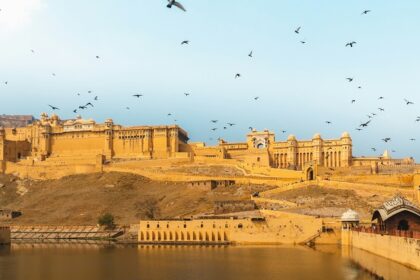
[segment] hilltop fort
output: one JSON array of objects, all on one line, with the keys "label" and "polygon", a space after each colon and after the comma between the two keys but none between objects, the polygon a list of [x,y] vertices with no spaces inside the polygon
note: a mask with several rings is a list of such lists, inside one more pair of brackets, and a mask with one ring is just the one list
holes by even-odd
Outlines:
[{"label": "hilltop fort", "polygon": [[379,169],[394,168],[404,168],[414,171],[415,163],[412,158],[392,159],[386,151],[381,157],[354,157],[352,151],[352,139],[346,131],[338,139],[323,139],[319,133],[309,140],[298,140],[294,135],[289,135],[286,141],[276,141],[275,134],[268,130],[259,131],[253,130],[247,134],[245,142],[230,143],[220,139],[216,146],[207,146],[202,142],[189,143],[188,133],[177,125],[145,126],[123,126],[114,123],[112,119],[108,119],[103,123],[97,123],[91,119],[87,120],[80,117],[68,120],[62,120],[55,114],[49,116],[44,112],[39,120],[17,117],[8,119],[21,119],[27,124],[21,127],[11,126],[0,127],[0,170],[5,173],[15,172],[24,173],[29,176],[43,173],[45,178],[49,178],[49,171],[41,172],[39,168],[58,166],[52,175],[56,176],[65,165],[74,167],[61,175],[72,175],[75,170],[87,172],[102,170],[104,164],[118,163],[121,168],[126,161],[128,165],[139,161],[144,165],[158,161],[167,163],[182,162],[198,162],[234,164],[253,171],[263,168],[268,168],[270,174],[279,177],[298,178],[313,180],[320,173],[329,173],[336,170],[363,170],[374,174],[380,172]]}]

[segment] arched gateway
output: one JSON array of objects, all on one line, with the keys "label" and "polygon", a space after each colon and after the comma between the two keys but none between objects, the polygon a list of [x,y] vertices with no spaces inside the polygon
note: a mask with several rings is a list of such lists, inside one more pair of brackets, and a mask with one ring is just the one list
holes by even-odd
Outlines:
[{"label": "arched gateway", "polygon": [[315,176],[314,171],[312,167],[308,167],[310,168],[307,168],[306,173],[306,180],[314,180],[315,178]]}]

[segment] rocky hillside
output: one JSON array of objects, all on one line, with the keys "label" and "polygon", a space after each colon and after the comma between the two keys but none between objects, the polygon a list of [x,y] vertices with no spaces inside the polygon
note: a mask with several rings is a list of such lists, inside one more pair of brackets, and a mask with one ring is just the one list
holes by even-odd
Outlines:
[{"label": "rocky hillside", "polygon": [[96,224],[98,218],[102,213],[108,212],[114,215],[117,223],[124,224],[137,223],[140,219],[163,218],[170,218],[182,216],[189,216],[202,213],[208,213],[213,211],[213,202],[219,200],[236,200],[249,199],[251,193],[268,187],[237,186],[226,188],[222,188],[209,192],[191,189],[181,183],[151,181],[141,176],[127,173],[110,172],[112,173],[99,173],[84,175],[75,175],[56,180],[38,181],[22,180],[9,175],[0,175],[0,209],[22,210],[23,215],[12,222],[18,224],[58,224],[71,225]]}]

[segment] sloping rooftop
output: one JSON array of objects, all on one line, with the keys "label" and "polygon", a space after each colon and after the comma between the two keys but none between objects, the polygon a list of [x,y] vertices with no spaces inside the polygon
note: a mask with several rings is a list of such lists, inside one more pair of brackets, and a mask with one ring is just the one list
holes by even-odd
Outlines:
[{"label": "sloping rooftop", "polygon": [[407,211],[412,213],[420,217],[420,208],[416,205],[410,201],[403,197],[399,195],[397,195],[390,200],[383,203],[383,205],[373,212],[372,220],[376,219],[380,216],[384,222],[385,221],[395,215],[404,211]]}]

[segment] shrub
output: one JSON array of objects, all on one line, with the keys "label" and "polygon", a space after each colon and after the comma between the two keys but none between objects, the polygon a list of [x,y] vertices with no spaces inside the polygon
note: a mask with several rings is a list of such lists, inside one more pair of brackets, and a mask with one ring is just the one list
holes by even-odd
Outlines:
[{"label": "shrub", "polygon": [[109,213],[106,213],[102,215],[98,218],[98,224],[101,226],[105,227],[107,229],[113,229],[115,228],[114,217],[113,215]]}]

